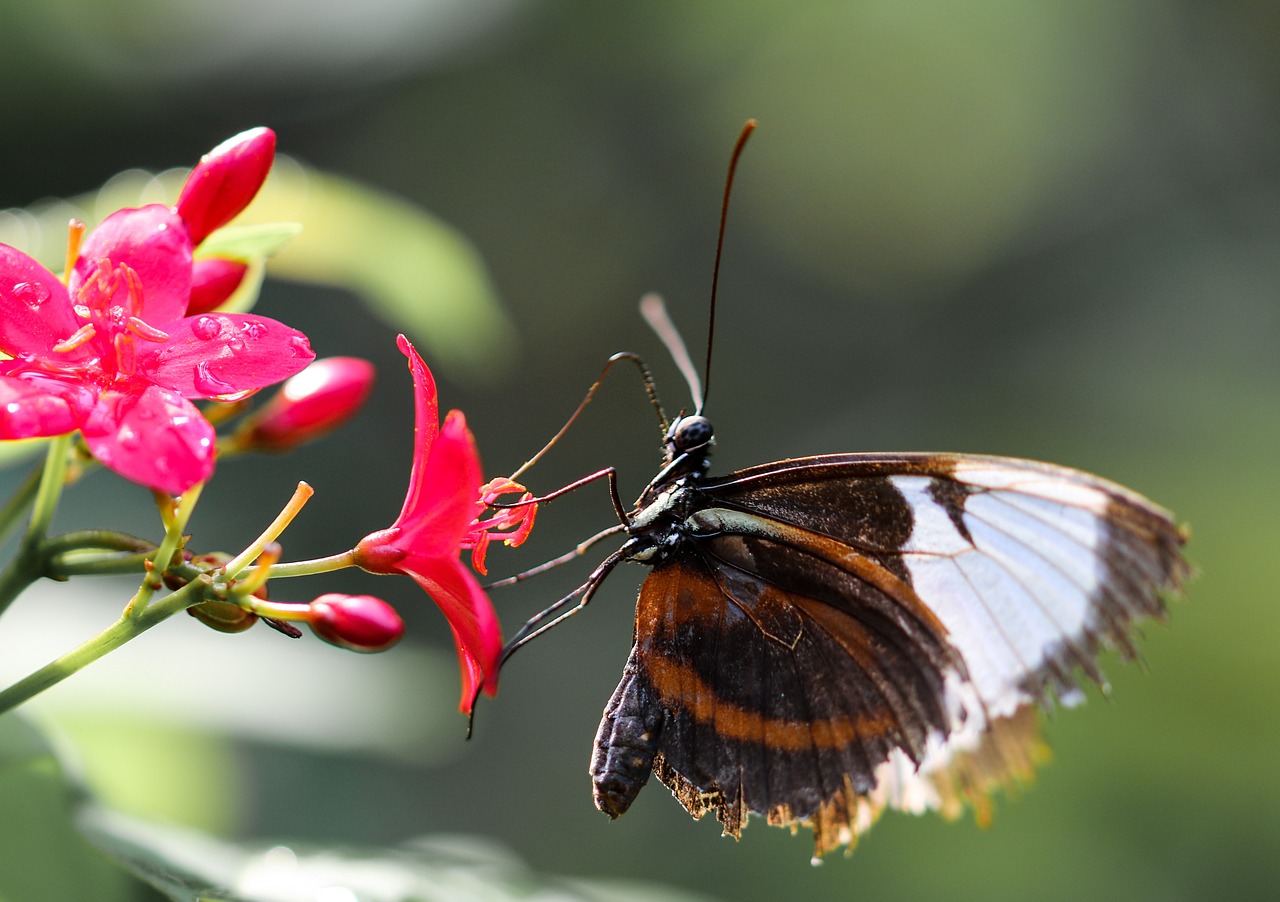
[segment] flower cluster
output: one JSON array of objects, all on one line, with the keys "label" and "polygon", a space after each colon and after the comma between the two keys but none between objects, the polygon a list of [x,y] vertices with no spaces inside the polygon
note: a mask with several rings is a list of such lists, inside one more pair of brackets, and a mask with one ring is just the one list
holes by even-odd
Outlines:
[{"label": "flower cluster", "polygon": [[[214,469],[215,431],[190,399],[235,400],[301,371],[314,357],[305,335],[274,320],[250,314],[189,313],[195,281],[193,247],[246,206],[264,180],[274,153],[274,134],[260,128],[233,139],[205,157],[194,170],[174,208],[154,205],[116,211],[79,244],[74,226],[65,283],[22,251],[0,244],[0,350],[11,359],[0,362],[0,439],[51,437],[78,430],[97,461],[130,480],[175,496],[208,479]],[[215,288],[202,279],[204,309],[235,288],[224,271]]]},{"label": "flower cluster", "polygon": [[[477,691],[495,692],[502,636],[495,610],[472,570],[485,574],[487,552],[495,539],[517,546],[530,534],[536,501],[510,478],[484,481],[476,444],[462,413],[451,410],[441,424],[433,375],[405,337],[398,338],[414,382],[416,431],[408,494],[393,526],[368,535],[348,551],[315,560],[283,563],[280,536],[313,492],[304,482],[265,532],[238,554],[192,552],[186,526],[219,455],[290,450],[342,424],[360,409],[374,384],[374,366],[351,356],[316,360],[305,334],[267,317],[219,310],[246,278],[247,262],[208,255],[199,246],[241,212],[261,188],[274,160],[275,134],[264,128],[238,134],[202,158],[171,207],[156,204],[114,212],[86,237],[83,224],[72,221],[65,273],[57,276],[22,251],[0,244],[0,439],[51,439],[39,487],[0,510],[0,532],[28,506],[32,518],[14,564],[0,578],[0,612],[35,578],[137,570],[143,582],[114,627],[66,657],[0,693],[0,713],[172,614],[184,611],[220,633],[240,633],[260,621],[294,638],[303,622],[325,642],[359,652],[385,651],[402,637],[405,625],[390,604],[375,596],[326,593],[307,603],[268,600],[268,582],[358,566],[372,573],[407,575],[422,586],[445,614],[456,642],[462,674],[461,708],[468,712]],[[165,533],[159,545],[104,529],[49,537],[45,535],[61,491],[74,478],[68,465],[86,452],[103,466],[156,492]],[[283,381],[277,394],[250,412],[249,395]],[[215,426],[240,417],[239,424],[220,439]],[[200,411],[192,401],[215,402]],[[519,494],[513,505],[498,499]]]}]

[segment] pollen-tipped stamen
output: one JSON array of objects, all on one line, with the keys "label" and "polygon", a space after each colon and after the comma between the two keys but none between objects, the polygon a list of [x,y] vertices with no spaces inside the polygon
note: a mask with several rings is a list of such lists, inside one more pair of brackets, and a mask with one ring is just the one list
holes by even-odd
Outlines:
[{"label": "pollen-tipped stamen", "polygon": [[69,278],[79,257],[79,253],[86,227],[84,222],[76,218],[71,218],[68,225],[68,235],[65,267],[61,278],[65,284]]}]

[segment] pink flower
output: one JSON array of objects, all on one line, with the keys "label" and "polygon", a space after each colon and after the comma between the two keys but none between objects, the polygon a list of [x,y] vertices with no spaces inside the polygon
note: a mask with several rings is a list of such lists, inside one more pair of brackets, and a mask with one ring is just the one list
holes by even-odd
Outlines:
[{"label": "pink flower", "polygon": [[174,209],[154,205],[112,213],[83,243],[64,283],[22,251],[0,244],[0,350],[13,359],[0,362],[0,439],[47,437],[80,430],[91,452],[105,466],[142,485],[177,495],[212,475],[216,434],[189,399],[227,400],[240,397],[295,374],[315,358],[304,335],[273,320],[255,315],[187,315],[193,287],[221,281],[214,294],[230,294],[234,274],[215,265],[193,276],[192,246],[235,216],[255,195],[272,163],[276,138],[268,129],[254,129],[219,145],[193,170]]},{"label": "pink flower", "polygon": [[[415,387],[415,450],[409,488],[401,513],[392,526],[366,536],[355,548],[355,562],[367,571],[384,574],[399,573],[412,577],[434,600],[449,621],[457,647],[462,679],[460,710],[469,714],[478,687],[491,695],[496,691],[498,663],[502,642],[500,625],[488,596],[459,557],[460,549],[487,545],[489,530],[514,529],[507,537],[509,545],[522,541],[532,523],[534,505],[505,510],[487,521],[479,519],[495,495],[482,485],[482,471],[475,442],[461,411],[450,411],[441,426],[439,422],[436,387],[428,368],[405,337],[399,336],[398,345],[409,361]],[[509,480],[503,480],[500,493],[524,490]]]},{"label": "pink flower", "polygon": [[300,373],[288,379],[266,405],[248,423],[242,439],[244,445],[272,450],[287,450],[321,435],[339,426],[357,412],[366,400],[374,382],[375,368],[366,360],[350,357],[333,357],[315,361]]},{"label": "pink flower", "polygon": [[13,359],[0,362],[0,440],[52,436],[80,429],[91,452],[101,463],[128,479],[157,490],[177,495],[212,475],[215,431],[189,399],[229,400],[272,384],[301,370],[315,357],[304,334],[261,316],[221,314],[186,316],[192,277],[192,243],[183,220],[169,208],[153,205],[114,212],[85,241],[65,284],[33,259],[12,247],[0,245],[0,350]]}]

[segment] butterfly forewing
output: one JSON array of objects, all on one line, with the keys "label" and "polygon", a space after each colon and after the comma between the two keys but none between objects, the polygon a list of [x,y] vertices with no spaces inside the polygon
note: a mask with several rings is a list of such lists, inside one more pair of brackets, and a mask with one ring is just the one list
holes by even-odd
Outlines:
[{"label": "butterfly forewing", "polygon": [[592,770],[598,805],[611,814],[621,813],[638,792],[650,766],[695,817],[714,809],[728,832],[736,836],[748,812],[764,813],[772,823],[811,825],[819,853],[853,841],[884,807],[954,811],[965,801],[977,803],[998,783],[1029,773],[1036,754],[1034,705],[1051,689],[1062,701],[1074,700],[1079,672],[1100,682],[1095,656],[1104,645],[1132,654],[1132,622],[1163,614],[1159,591],[1176,589],[1187,572],[1179,552],[1183,536],[1164,511],[1119,486],[1068,468],[1004,458],[931,454],[852,454],[790,460],[696,481],[683,496],[682,521],[653,538],[667,549],[640,591],[633,653],[601,725]]}]

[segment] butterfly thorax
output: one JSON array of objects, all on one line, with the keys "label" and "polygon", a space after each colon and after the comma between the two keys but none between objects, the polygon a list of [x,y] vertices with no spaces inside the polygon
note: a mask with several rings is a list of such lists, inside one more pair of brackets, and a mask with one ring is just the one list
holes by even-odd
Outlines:
[{"label": "butterfly thorax", "polygon": [[699,414],[675,417],[667,431],[665,441],[665,466],[642,492],[628,521],[627,532],[632,537],[626,549],[628,560],[655,565],[661,563],[689,537],[687,521],[698,505],[698,483],[707,473],[714,435],[710,421]]}]

